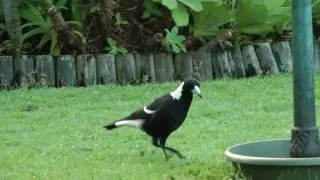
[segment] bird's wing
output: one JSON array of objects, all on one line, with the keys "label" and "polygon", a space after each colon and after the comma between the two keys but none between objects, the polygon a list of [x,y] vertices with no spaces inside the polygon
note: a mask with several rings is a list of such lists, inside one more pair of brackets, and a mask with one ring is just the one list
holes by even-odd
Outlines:
[{"label": "bird's wing", "polygon": [[137,110],[128,116],[122,119],[130,120],[141,119],[145,120],[149,120],[154,114],[165,106],[172,98],[169,94],[162,96],[152,101],[149,105],[145,106],[144,107]]},{"label": "bird's wing", "polygon": [[112,123],[105,126],[103,126],[107,129],[113,129],[117,127],[124,126],[128,126],[132,127],[139,128],[141,129],[144,122],[148,121],[152,118],[168,104],[172,98],[169,94],[167,94],[156,99],[149,104],[149,105],[139,109],[135,111],[128,116],[118,120]]},{"label": "bird's wing", "polygon": [[150,104],[144,108],[146,111],[146,113],[149,109],[150,114],[152,111],[152,114],[158,111],[162,108],[168,104],[168,102],[172,100],[172,97],[168,94],[166,95],[165,95],[156,99]]}]

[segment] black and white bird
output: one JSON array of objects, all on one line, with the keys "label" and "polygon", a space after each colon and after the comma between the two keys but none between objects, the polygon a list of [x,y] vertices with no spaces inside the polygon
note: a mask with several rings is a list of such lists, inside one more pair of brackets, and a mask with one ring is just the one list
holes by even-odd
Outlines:
[{"label": "black and white bird", "polygon": [[200,85],[198,81],[193,79],[188,79],[183,81],[179,87],[175,90],[154,100],[152,103],[137,110],[130,115],[105,126],[103,127],[109,130],[124,126],[137,128],[143,131],[152,137],[152,141],[153,145],[157,147],[162,149],[166,159],[168,160],[168,156],[166,151],[170,151],[176,154],[180,158],[184,157],[179,151],[173,148],[166,146],[166,141],[169,135],[178,128],[184,121],[187,115],[193,98],[193,94],[195,94],[202,98],[200,89]]}]

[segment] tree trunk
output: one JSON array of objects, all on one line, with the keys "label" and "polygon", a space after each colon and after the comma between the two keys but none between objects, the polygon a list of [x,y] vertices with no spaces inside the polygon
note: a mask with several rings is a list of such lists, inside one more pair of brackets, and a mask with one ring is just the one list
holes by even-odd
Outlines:
[{"label": "tree trunk", "polygon": [[38,0],[37,2],[41,5],[43,9],[47,10],[47,12],[51,18],[55,27],[56,33],[57,31],[59,41],[61,42],[64,47],[72,50],[73,51],[81,52],[84,46],[82,42],[81,38],[72,33],[71,29],[68,25],[59,11],[57,11],[56,6],[50,1],[52,0]]},{"label": "tree trunk", "polygon": [[108,32],[108,29],[106,28],[110,27],[110,23],[112,22],[112,18],[114,14],[114,12],[113,12],[116,7],[116,2],[115,4],[114,0],[100,0],[100,17],[101,27],[104,33]]},{"label": "tree trunk", "polygon": [[18,4],[19,6],[19,1],[17,0],[3,0],[4,10],[6,27],[10,37],[12,45],[12,49],[13,53],[17,55],[21,53],[22,41],[22,33],[20,28],[21,24],[19,9]]}]

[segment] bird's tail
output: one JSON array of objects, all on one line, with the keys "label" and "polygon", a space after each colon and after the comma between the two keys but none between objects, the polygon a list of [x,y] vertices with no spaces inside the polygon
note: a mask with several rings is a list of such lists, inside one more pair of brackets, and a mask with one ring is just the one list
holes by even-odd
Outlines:
[{"label": "bird's tail", "polygon": [[141,129],[142,127],[142,123],[143,125],[144,120],[140,119],[137,119],[133,120],[120,120],[104,126],[107,130],[111,130],[116,128],[124,126],[136,128]]},{"label": "bird's tail", "polygon": [[115,121],[114,123],[109,124],[104,126],[105,129],[110,130],[117,128]]}]

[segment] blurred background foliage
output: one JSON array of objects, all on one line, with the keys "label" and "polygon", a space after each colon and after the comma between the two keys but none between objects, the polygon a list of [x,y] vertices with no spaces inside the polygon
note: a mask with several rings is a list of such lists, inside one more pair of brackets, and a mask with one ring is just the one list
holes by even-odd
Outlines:
[{"label": "blurred background foliage", "polygon": [[[190,51],[195,51],[225,33],[232,33],[232,37],[225,40],[231,44],[252,43],[263,41],[277,41],[291,38],[291,0],[285,0],[134,0],[130,1],[124,0],[8,0],[1,0],[0,5],[0,54],[50,54],[55,55],[76,53],[77,54],[102,53],[152,52],[167,51],[176,53]],[[320,28],[320,0],[313,0],[313,27],[315,38],[319,36]]]}]

